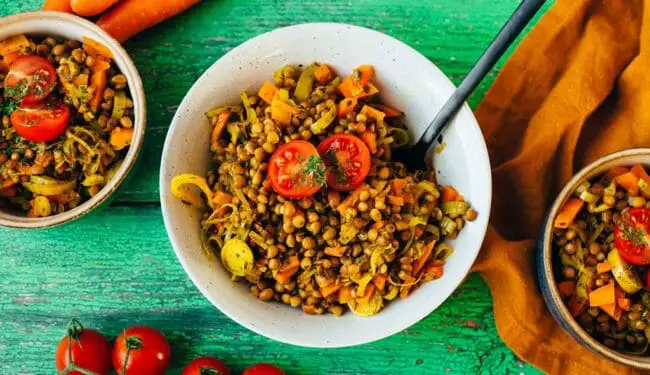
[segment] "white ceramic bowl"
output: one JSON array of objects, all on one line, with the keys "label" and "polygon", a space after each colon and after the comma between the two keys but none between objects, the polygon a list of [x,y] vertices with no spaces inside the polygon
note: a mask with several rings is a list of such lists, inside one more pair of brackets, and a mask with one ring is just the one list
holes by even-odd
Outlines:
[{"label": "white ceramic bowl", "polygon": [[0,19],[0,40],[19,34],[48,35],[81,41],[84,36],[97,40],[110,49],[114,57],[114,61],[122,73],[127,77],[129,88],[134,105],[134,133],[132,143],[126,156],[116,174],[100,192],[90,199],[75,208],[56,215],[42,218],[29,218],[0,210],[0,225],[13,228],[34,229],[55,226],[71,221],[80,217],[106,202],[110,195],[115,192],[124,181],[135,163],[144,139],[146,119],[146,104],[144,92],[140,76],[133,62],[127,53],[117,41],[95,24],[80,17],[60,12],[44,11],[31,12],[16,14]]},{"label": "white ceramic bowl", "polygon": [[170,183],[174,175],[182,173],[206,174],[210,166],[209,143],[210,126],[203,113],[217,105],[238,102],[240,91],[252,92],[278,68],[286,64],[308,64],[315,61],[331,64],[340,74],[349,74],[356,66],[366,63],[375,65],[382,97],[387,103],[403,110],[410,128],[415,133],[421,132],[454,89],[453,85],[439,69],[416,51],[395,39],[375,31],[350,25],[319,23],[286,27],[259,36],[230,51],[205,72],[190,90],[176,112],[164,146],[160,180],[160,190],[164,222],[177,257],[194,283],[209,300],[224,313],[240,324],[258,333],[281,342],[310,347],[340,347],[366,343],[392,335],[423,319],[445,301],[466,276],[479,251],[487,226],[491,202],[491,177],[489,161],[483,137],[469,107],[465,105],[445,135],[448,145],[443,152],[435,156],[435,166],[441,182],[456,186],[479,212],[478,220],[467,225],[453,244],[457,250],[448,260],[443,277],[437,281],[426,283],[406,299],[392,302],[376,316],[368,318],[358,317],[351,313],[338,317],[330,315],[312,316],[278,303],[264,303],[253,297],[245,283],[234,283],[218,261],[210,262],[202,252],[200,240],[200,213],[175,199],[170,191]]}]

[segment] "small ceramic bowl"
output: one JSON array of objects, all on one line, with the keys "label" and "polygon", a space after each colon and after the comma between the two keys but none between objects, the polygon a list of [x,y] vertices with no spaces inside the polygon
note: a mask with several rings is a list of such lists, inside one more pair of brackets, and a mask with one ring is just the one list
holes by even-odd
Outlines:
[{"label": "small ceramic bowl", "polygon": [[134,132],[132,143],[126,156],[116,174],[100,192],[90,199],[75,208],[56,215],[40,218],[29,218],[4,211],[0,211],[0,225],[13,228],[34,229],[50,227],[66,223],[78,218],[104,203],[118,188],[124,181],[135,163],[142,146],[144,138],[146,119],[146,104],[144,92],[140,76],[133,62],[127,53],[117,41],[96,25],[82,18],[65,13],[46,11],[32,12],[17,14],[0,19],[0,40],[19,34],[48,35],[81,41],[84,36],[94,39],[108,47],[112,53],[116,64],[127,79],[134,106]]},{"label": "small ceramic bowl", "polygon": [[558,290],[553,269],[553,262],[557,261],[557,257],[553,257],[551,244],[553,227],[553,220],[564,203],[582,182],[603,174],[608,170],[617,166],[629,167],[636,164],[650,165],[650,148],[641,148],[622,151],[611,154],[597,160],[580,171],[567,183],[554,202],[542,229],[539,239],[537,251],[537,266],[540,288],[547,306],[555,319],[567,333],[582,345],[598,355],[625,365],[641,369],[650,370],[650,358],[625,354],[611,349],[600,343],[589,335],[572,316],[562,299]]},{"label": "small ceramic bowl", "polygon": [[187,206],[173,196],[170,190],[171,179],[182,172],[203,175],[210,169],[211,159],[209,150],[210,126],[204,114],[214,106],[239,102],[239,94],[246,89],[252,93],[279,68],[287,64],[307,64],[317,61],[330,64],[340,74],[347,74],[362,63],[375,65],[383,101],[405,112],[411,133],[421,134],[454,89],[452,83],[437,67],[413,49],[393,38],[372,30],[343,24],[305,24],[279,29],[257,37],[230,51],[205,72],[190,90],[176,112],[164,146],[160,178],[160,190],[164,222],[177,257],[194,283],[209,300],[224,313],[242,325],[260,334],[282,342],[308,347],[341,347],[365,343],[389,336],[410,326],[425,317],[446,300],[466,276],[478,253],[485,234],[491,203],[491,175],[488,155],[482,134],[470,109],[466,104],[444,135],[448,146],[433,159],[441,184],[451,184],[460,190],[479,213],[477,220],[467,225],[452,244],[456,250],[445,266],[445,274],[441,279],[424,284],[406,299],[394,301],[374,317],[362,318],[349,313],[341,317],[330,315],[312,316],[278,303],[265,303],[252,296],[245,283],[233,283],[219,261],[209,261],[202,251],[200,237],[200,212]]}]

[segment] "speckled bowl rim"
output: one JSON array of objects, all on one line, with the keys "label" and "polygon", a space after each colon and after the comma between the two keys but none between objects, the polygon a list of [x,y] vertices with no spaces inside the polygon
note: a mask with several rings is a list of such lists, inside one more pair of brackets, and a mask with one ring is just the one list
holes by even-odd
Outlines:
[{"label": "speckled bowl rim", "polygon": [[[613,163],[624,158],[633,157],[647,157],[650,163],[650,148],[634,148],[613,153],[598,159],[581,170],[567,183],[554,202],[545,221],[539,241],[538,256],[538,275],[543,296],[547,305],[555,319],[566,332],[589,350],[609,360],[639,369],[650,370],[650,358],[624,354],[608,348],[589,335],[572,316],[562,299],[558,290],[553,270],[553,262],[551,240],[553,227],[552,223],[560,208],[580,183],[601,173],[598,169],[606,164]],[[614,165],[629,166],[628,162],[622,162]]]},{"label": "speckled bowl rim", "polygon": [[0,226],[21,229],[41,229],[60,225],[78,219],[104,203],[122,184],[135,164],[143,144],[146,125],[146,100],[142,80],[134,63],[126,51],[119,42],[95,24],[80,17],[66,13],[50,11],[35,11],[11,15],[0,19],[0,30],[12,24],[48,20],[69,23],[82,28],[101,35],[106,39],[102,42],[110,49],[114,56],[114,60],[125,67],[121,72],[127,76],[129,83],[129,89],[133,100],[135,113],[134,133],[132,143],[126,156],[116,174],[98,194],[80,205],[68,211],[55,215],[43,218],[29,218],[0,211]]}]

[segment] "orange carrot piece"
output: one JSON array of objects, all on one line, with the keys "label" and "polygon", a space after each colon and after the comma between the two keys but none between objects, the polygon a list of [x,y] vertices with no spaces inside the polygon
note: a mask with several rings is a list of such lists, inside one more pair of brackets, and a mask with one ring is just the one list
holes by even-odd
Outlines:
[{"label": "orange carrot piece", "polygon": [[393,206],[395,206],[400,207],[404,205],[404,199],[401,197],[400,197],[389,195],[388,198],[389,203]]},{"label": "orange carrot piece", "polygon": [[359,74],[359,81],[362,86],[364,86],[370,83],[374,80],[375,74],[375,70],[373,66],[371,65],[362,65],[355,69],[357,70]]},{"label": "orange carrot piece", "polygon": [[353,205],[356,205],[359,199],[360,193],[364,190],[368,190],[369,188],[368,184],[363,184],[350,193],[346,199],[341,202],[336,208],[340,215],[344,215],[347,209]]},{"label": "orange carrot piece", "polygon": [[640,179],[644,180],[645,182],[650,183],[650,177],[643,166],[639,164],[636,164],[630,171]]},{"label": "orange carrot piece", "polygon": [[11,52],[8,52],[4,54],[3,55],[3,59],[4,63],[8,66],[6,67],[9,68],[17,58],[21,55],[19,51],[15,51]]},{"label": "orange carrot piece", "polygon": [[409,284],[412,283],[415,279],[411,277],[410,277],[405,280],[404,281],[406,285],[401,286],[399,296],[403,299],[407,297],[412,286],[412,285]]},{"label": "orange carrot piece", "polygon": [[584,203],[585,202],[581,200],[576,198],[571,198],[562,207],[554,221],[554,228],[568,228],[573,222],[575,218],[582,208]]},{"label": "orange carrot piece", "polygon": [[366,116],[374,119],[378,122],[384,122],[385,117],[386,117],[385,113],[382,112],[374,108],[367,105],[364,105],[360,113],[366,115]]},{"label": "orange carrot piece", "polygon": [[349,287],[344,287],[344,288],[339,289],[338,300],[340,304],[345,304],[349,302],[352,298],[351,291],[352,289]]},{"label": "orange carrot piece", "polygon": [[96,23],[119,41],[123,42],[136,34],[186,10],[201,1],[199,0],[168,0],[164,1],[156,0],[123,0],[116,6],[102,16]]},{"label": "orange carrot piece", "polygon": [[217,205],[219,206],[230,203],[231,202],[233,197],[231,194],[218,190],[215,194],[213,198],[213,202]]},{"label": "orange carrot piece", "polygon": [[405,191],[405,188],[407,184],[407,180],[402,178],[396,178],[391,181],[391,191],[393,195],[398,196],[402,196]]},{"label": "orange carrot piece", "polygon": [[361,98],[373,95],[379,93],[379,90],[371,82],[366,85],[360,85],[354,81],[353,77],[349,76],[344,78],[338,88],[341,94],[347,98]]},{"label": "orange carrot piece", "polygon": [[580,315],[586,309],[587,305],[587,300],[582,301],[578,300],[575,294],[574,293],[567,303],[567,307],[574,318]]},{"label": "orange carrot piece", "polygon": [[108,70],[110,67],[110,63],[106,60],[103,58],[97,58],[92,68],[92,70],[95,72]]},{"label": "orange carrot piece", "polygon": [[288,263],[282,266],[278,272],[275,276],[276,281],[280,282],[282,284],[287,284],[290,280],[293,275],[298,271],[300,263],[297,256],[292,256],[288,258]]},{"label": "orange carrot piece", "polygon": [[379,291],[383,292],[384,290],[387,279],[387,275],[383,274],[376,274],[372,279],[372,283],[376,286]]},{"label": "orange carrot piece", "polygon": [[44,4],[42,8],[43,10],[60,11],[60,12],[73,13],[70,0],[45,0]]},{"label": "orange carrot piece", "polygon": [[107,76],[105,70],[97,70],[92,73],[91,79],[91,85],[94,89],[93,97],[90,102],[90,106],[93,112],[97,112],[102,101],[104,96],[104,91],[106,87],[107,83]]},{"label": "orange carrot piece", "polygon": [[84,36],[83,39],[83,47],[86,52],[91,55],[95,56],[99,56],[105,59],[109,60],[113,59],[113,55],[109,48],[103,44],[91,38]]},{"label": "orange carrot piece", "polygon": [[602,310],[612,317],[614,320],[618,321],[620,318],[622,314],[622,309],[619,308],[616,304],[617,303],[609,303],[611,304],[601,305],[600,308]]},{"label": "orange carrot piece", "polygon": [[376,137],[374,132],[366,131],[362,134],[361,138],[368,147],[370,153],[374,155],[377,151],[377,146]]},{"label": "orange carrot piece", "polygon": [[210,144],[212,149],[216,150],[218,142],[231,116],[232,112],[226,111],[219,114],[216,122],[215,126],[211,135],[211,142]]},{"label": "orange carrot piece", "polygon": [[571,296],[574,294],[576,287],[576,282],[574,281],[563,281],[559,283],[558,284],[558,289],[560,293],[561,297],[566,298]]},{"label": "orange carrot piece", "polygon": [[433,280],[438,279],[443,276],[444,270],[443,265],[433,264],[432,264],[425,269],[423,275],[424,276],[426,280]]},{"label": "orange carrot piece", "polygon": [[318,83],[323,84],[328,83],[332,78],[332,72],[328,65],[324,64],[321,64],[316,68],[314,72],[315,78]]},{"label": "orange carrot piece", "polygon": [[291,105],[280,100],[276,98],[271,101],[271,115],[272,119],[283,125],[290,125],[292,118],[297,112],[296,108]]},{"label": "orange carrot piece", "polygon": [[433,251],[436,241],[432,240],[426,244],[420,257],[416,259],[415,263],[412,269],[412,275],[415,277],[419,276],[420,271],[421,271],[431,255]]},{"label": "orange carrot piece", "polygon": [[337,245],[333,246],[329,246],[324,249],[324,252],[326,255],[338,257],[342,257],[347,249],[347,246]]},{"label": "orange carrot piece", "polygon": [[625,311],[629,311],[631,307],[631,300],[628,298],[617,298],[617,306],[621,308],[621,310]]},{"label": "orange carrot piece", "polygon": [[115,4],[121,0],[70,0],[70,4],[73,11],[77,14],[84,17],[90,17],[98,15],[108,9]]},{"label": "orange carrot piece", "polygon": [[332,295],[337,292],[342,288],[342,284],[337,281],[320,288],[321,295],[325,298],[326,298]]},{"label": "orange carrot piece", "polygon": [[444,186],[441,191],[441,198],[442,202],[445,202],[454,201],[458,198],[459,194],[453,187],[449,186]]},{"label": "orange carrot piece", "polygon": [[345,98],[339,103],[338,112],[338,116],[340,117],[344,117],[348,114],[354,110],[358,103],[358,99],[356,98]]},{"label": "orange carrot piece", "polygon": [[405,204],[411,204],[415,203],[415,199],[414,194],[409,192],[410,193],[404,193],[402,196],[403,199]]},{"label": "orange carrot piece", "polygon": [[628,172],[630,171],[627,168],[623,167],[615,166],[617,167],[612,167],[606,174],[606,176],[612,179]]},{"label": "orange carrot piece", "polygon": [[383,105],[379,104],[378,104],[373,104],[372,106],[378,110],[384,113],[387,118],[399,117],[403,115],[403,113],[399,110]]},{"label": "orange carrot piece", "polygon": [[607,272],[611,270],[612,268],[611,264],[609,262],[605,261],[606,262],[598,263],[596,266],[596,270],[598,274]]},{"label": "orange carrot piece", "polygon": [[638,189],[639,189],[638,185],[639,179],[633,172],[628,172],[618,176],[614,178],[615,183],[619,186],[625,189],[629,192],[634,192],[634,195],[638,194]]},{"label": "orange carrot piece", "polygon": [[117,150],[121,150],[130,145],[132,140],[134,130],[131,128],[118,127],[113,129],[110,135],[109,142],[112,147]]},{"label": "orange carrot piece", "polygon": [[589,295],[589,303],[591,307],[596,307],[605,305],[614,304],[616,300],[614,283],[610,283],[597,289],[592,291]]},{"label": "orange carrot piece", "polygon": [[278,90],[278,89],[274,84],[269,81],[265,81],[260,88],[258,94],[258,96],[268,104],[271,104],[275,95]]}]

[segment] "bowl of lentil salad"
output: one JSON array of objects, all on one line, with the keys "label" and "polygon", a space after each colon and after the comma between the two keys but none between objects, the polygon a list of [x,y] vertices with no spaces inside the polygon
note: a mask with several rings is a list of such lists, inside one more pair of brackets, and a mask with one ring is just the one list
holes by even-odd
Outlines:
[{"label": "bowl of lentil salad", "polygon": [[[467,107],[460,114],[446,139],[448,147],[435,156],[436,174],[415,178],[403,175],[415,185],[423,181],[435,183],[434,187],[453,185],[479,214],[450,244],[455,250],[444,262],[444,275],[433,282],[423,283],[406,298],[369,311],[346,312],[348,306],[317,304],[306,295],[284,293],[291,285],[263,288],[242,282],[233,283],[231,277],[247,270],[247,262],[231,261],[231,257],[250,260],[248,252],[240,252],[241,244],[222,243],[221,255],[206,256],[201,239],[203,212],[186,203],[207,203],[202,199],[185,198],[185,204],[173,194],[182,184],[171,185],[175,179],[204,176],[214,165],[216,155],[210,153],[211,137],[223,111],[215,106],[230,104],[245,108],[250,104],[254,112],[273,105],[261,104],[265,95],[258,90],[280,67],[295,64],[295,79],[295,85],[288,83],[289,98],[295,101],[295,91],[303,71],[325,65],[343,82],[354,69],[370,63],[376,72],[375,86],[381,93],[381,101],[359,100],[353,122],[367,104],[374,108],[380,108],[377,104],[398,108],[405,113],[406,132],[417,132],[430,120],[431,108],[440,107],[453,88],[448,79],[427,60],[409,47],[383,34],[355,26],[336,24],[306,24],[276,30],[253,39],[234,49],[219,60],[195,83],[178,110],[166,141],[161,168],[160,190],[165,224],[177,257],[194,283],[213,304],[237,322],[254,331],[276,340],[301,346],[324,347],[350,346],[380,339],[410,326],[431,312],[451,294],[467,273],[477,254],[485,232],[489,213],[491,185],[489,165],[484,143],[471,112]],[[333,206],[324,192],[310,193],[314,179],[327,181],[328,186],[343,185],[338,195],[341,202],[364,191],[354,180],[355,172],[340,181],[326,157],[320,159],[324,164],[310,163],[314,155],[325,155],[333,143],[340,145],[356,144],[356,140],[327,141],[328,136],[352,135],[359,140],[364,132],[343,131],[336,134],[337,124],[320,134],[314,134],[314,128],[324,124],[325,114],[343,104],[338,100],[334,106],[325,99],[310,123],[295,127],[294,137],[284,131],[278,132],[278,142],[264,151],[264,141],[259,152],[263,160],[284,147],[292,148],[287,158],[300,161],[302,166],[313,172],[304,180],[300,177],[283,181],[281,170],[273,191],[285,193],[288,212],[300,213],[292,227],[299,227],[302,238],[293,237],[304,256],[279,258],[276,265],[267,248],[265,262],[279,270],[284,266],[291,280],[296,261],[300,269],[309,268],[317,260],[322,267],[328,266],[322,254],[321,246],[331,235],[329,226],[336,227],[336,238],[340,239],[342,226],[314,219],[321,209],[330,212]],[[268,233],[261,230],[249,231],[246,224],[237,222],[243,231],[256,232],[262,237],[245,241],[259,257],[259,249],[254,242],[274,237],[284,225],[279,221]],[[398,217],[382,216],[388,229],[377,230],[378,238],[385,232],[402,225]],[[234,172],[243,172],[242,188],[258,179],[255,174],[235,167]],[[371,176],[361,182],[372,185],[382,169],[373,164]],[[209,191],[220,177],[218,168],[205,180]],[[390,191],[393,177],[401,177],[388,167],[386,186]],[[243,154],[235,156],[245,161],[255,157],[257,146],[248,156]],[[364,161],[350,162],[359,172],[364,170]],[[359,216],[365,220],[376,206],[370,207]],[[302,194],[313,194],[310,207]],[[261,209],[270,215],[277,205]],[[225,155],[221,165],[236,159]],[[257,210],[261,200],[255,201],[250,210]],[[368,227],[362,235],[374,237]],[[211,121],[204,114],[213,109]],[[223,133],[232,131],[225,122]],[[372,129],[372,121],[366,118],[368,128]],[[284,88],[276,84],[276,94]],[[402,64],[410,65],[414,69],[404,69]],[[327,64],[311,65],[316,60]],[[364,146],[350,146],[360,151]],[[353,244],[347,251],[355,253]],[[276,102],[276,108],[287,108]],[[312,135],[300,132],[309,129]],[[360,198],[354,209],[359,210]],[[269,304],[263,300],[278,300]],[[264,120],[259,130],[264,131]]]},{"label": "bowl of lentil salad", "polygon": [[0,177],[2,188],[0,199],[0,225],[17,228],[33,229],[59,225],[80,217],[106,201],[125,179],[135,162],[143,141],[145,122],[145,103],[141,80],[133,63],[120,44],[94,24],[79,17],[57,12],[38,11],[13,15],[0,19],[0,43],[2,71],[2,130],[0,136]]},{"label": "bowl of lentil salad", "polygon": [[650,255],[646,240],[646,225],[650,218],[650,178],[647,173],[650,166],[650,149],[630,149],[606,156],[585,167],[568,182],[553,204],[539,240],[537,261],[540,287],[546,303],[555,319],[566,332],[581,344],[598,355],[623,364],[646,370],[650,368],[648,353],[650,290],[648,267]]}]

